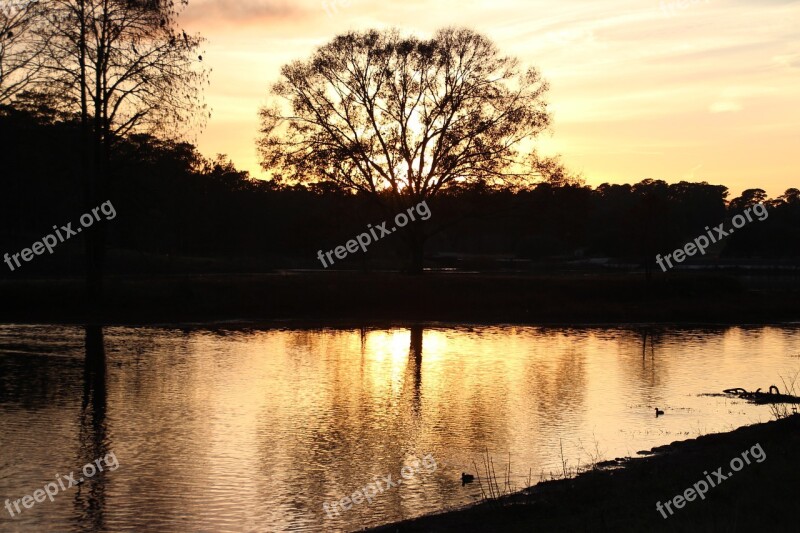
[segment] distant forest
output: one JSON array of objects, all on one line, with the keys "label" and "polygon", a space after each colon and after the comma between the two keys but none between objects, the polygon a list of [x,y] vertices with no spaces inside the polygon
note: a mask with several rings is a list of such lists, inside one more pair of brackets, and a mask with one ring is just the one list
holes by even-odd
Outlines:
[{"label": "distant forest", "polygon": [[[770,209],[767,221],[748,224],[700,259],[707,262],[753,261],[772,264],[795,263],[800,256],[800,191],[793,187],[777,198],[768,198],[763,190],[754,187],[731,199],[727,187],[705,183],[669,183],[648,179],[632,185],[603,184],[595,188],[575,183],[537,183],[526,189],[497,188],[479,184],[465,188],[454,187],[428,203],[433,217],[427,222],[430,238],[425,248],[426,266],[444,267],[470,264],[490,268],[499,261],[528,260],[538,265],[561,265],[566,261],[591,262],[590,258],[610,258],[615,263],[652,267],[656,253],[668,253],[723,221],[730,227],[730,218],[752,204],[762,202]],[[144,135],[133,135],[117,140],[110,162],[108,195],[118,214],[109,227],[109,272],[259,271],[280,268],[320,268],[315,252],[331,249],[386,218],[373,199],[320,184],[283,185],[251,178],[247,172],[240,171],[223,155],[209,161],[192,144],[171,142]],[[51,231],[52,225],[74,222],[85,210],[81,170],[80,122],[74,117],[61,115],[33,99],[15,107],[0,106],[0,239],[6,252],[21,250]],[[83,272],[82,246],[77,238],[55,254],[38,258],[14,274],[3,268],[0,277]],[[397,239],[386,238],[364,254],[355,254],[335,268],[397,268],[402,261]]]}]

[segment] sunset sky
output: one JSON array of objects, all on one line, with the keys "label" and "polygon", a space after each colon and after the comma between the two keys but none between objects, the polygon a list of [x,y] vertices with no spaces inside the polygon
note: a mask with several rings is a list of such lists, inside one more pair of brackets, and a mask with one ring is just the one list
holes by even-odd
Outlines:
[{"label": "sunset sky", "polygon": [[645,179],[708,181],[729,186],[732,198],[748,187],[762,187],[773,197],[790,187],[800,187],[797,157],[800,145],[800,0],[326,0],[192,0],[182,19],[183,26],[208,38],[205,59],[213,71],[206,98],[214,113],[197,142],[204,155],[228,154],[237,166],[263,178],[254,146],[258,128],[257,109],[267,101],[269,85],[278,79],[280,67],[291,60],[308,58],[316,47],[349,30],[395,27],[424,37],[447,25],[471,27],[493,39],[501,50],[539,68],[551,85],[549,100],[554,117],[553,133],[541,142],[542,152],[563,154],[565,163],[594,186],[603,182],[630,183]]}]

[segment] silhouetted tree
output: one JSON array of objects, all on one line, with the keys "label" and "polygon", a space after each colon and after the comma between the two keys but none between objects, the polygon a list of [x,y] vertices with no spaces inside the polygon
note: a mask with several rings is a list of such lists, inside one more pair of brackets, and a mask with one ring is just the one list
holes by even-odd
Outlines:
[{"label": "silhouetted tree", "polygon": [[[395,30],[345,33],[317,50],[309,60],[292,62],[281,69],[282,80],[273,86],[272,94],[286,101],[261,110],[263,136],[258,143],[264,168],[284,180],[309,181],[328,180],[347,190],[367,193],[380,202],[388,216],[418,202],[434,198],[442,191],[461,182],[523,182],[537,175],[530,158],[521,157],[523,142],[534,138],[551,123],[544,97],[548,87],[536,69],[522,70],[517,60],[503,55],[489,39],[469,29],[441,29],[430,40],[402,36]],[[411,271],[421,272],[426,233],[422,224],[410,224],[405,233],[411,253]]]},{"label": "silhouetted tree", "polygon": [[[169,135],[191,125],[191,119],[198,117],[198,111],[204,107],[200,99],[201,87],[206,80],[206,71],[196,66],[202,60],[197,50],[203,40],[197,36],[189,36],[177,26],[178,9],[172,0],[45,0],[47,23],[42,31],[47,37],[48,60],[46,67],[49,76],[47,89],[57,94],[62,108],[79,114],[81,121],[85,209],[90,209],[108,200],[109,163],[110,153],[117,141],[129,134],[143,131]],[[106,226],[103,222],[94,225],[85,233],[87,273],[87,284],[90,296],[97,298],[101,290]]]},{"label": "silhouetted tree", "polygon": [[742,195],[730,201],[729,205],[729,209],[733,215],[747,208],[759,203],[763,203],[768,197],[766,193],[763,189],[758,188],[754,189],[748,189],[742,192]]},{"label": "silhouetted tree", "polygon": [[789,205],[796,205],[800,204],[800,189],[795,188],[791,188],[786,190],[784,194],[779,197],[778,199],[781,203]]}]

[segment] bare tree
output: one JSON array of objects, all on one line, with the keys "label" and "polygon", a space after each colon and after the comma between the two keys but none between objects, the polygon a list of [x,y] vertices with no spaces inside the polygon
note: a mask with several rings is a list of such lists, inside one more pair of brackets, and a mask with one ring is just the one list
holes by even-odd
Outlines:
[{"label": "bare tree", "polygon": [[[491,40],[469,29],[449,28],[440,30],[430,40],[401,36],[397,30],[346,33],[318,49],[308,61],[296,61],[281,68],[282,79],[271,88],[276,102],[260,111],[263,135],[258,142],[263,167],[281,181],[331,181],[343,189],[370,193],[390,212],[432,198],[449,187],[467,183],[525,182],[539,175],[529,155],[532,140],[550,124],[544,97],[548,86],[535,68],[524,70],[516,59],[502,55]],[[421,271],[425,231],[417,224],[406,227],[413,271]]]},{"label": "bare tree", "polygon": [[15,95],[29,87],[36,79],[40,71],[38,60],[44,48],[44,43],[36,38],[33,30],[36,24],[41,21],[42,7],[40,1],[8,0],[0,0],[0,105],[10,102]]},{"label": "bare tree", "polygon": [[192,120],[206,116],[197,112],[204,108],[201,88],[207,81],[207,71],[200,66],[202,55],[198,50],[204,40],[198,36],[191,36],[177,26],[179,11],[172,0],[49,0],[49,26],[45,31],[55,32],[57,38],[52,39],[48,50],[50,79],[64,104],[88,116],[97,125],[96,134],[109,143],[131,132],[155,133],[160,136],[184,133],[201,124]]},{"label": "bare tree", "polygon": [[[174,136],[201,127],[207,115],[202,99],[202,87],[206,84],[208,72],[201,66],[202,58],[199,48],[203,41],[202,37],[189,35],[178,27],[178,15],[186,0],[176,3],[171,0],[43,0],[47,7],[47,23],[42,31],[48,44],[45,70],[48,76],[48,90],[55,95],[64,109],[79,114],[84,138],[82,155],[85,179],[85,198],[87,210],[106,200],[109,171],[109,155],[117,140],[131,133],[153,133],[161,137]],[[86,239],[87,277],[90,295],[98,296],[102,286],[102,270],[105,248],[105,226],[92,226]]]}]

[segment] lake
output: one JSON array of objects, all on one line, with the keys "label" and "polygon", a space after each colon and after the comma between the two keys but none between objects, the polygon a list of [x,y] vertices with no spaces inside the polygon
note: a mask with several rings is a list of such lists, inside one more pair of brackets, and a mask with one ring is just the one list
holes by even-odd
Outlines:
[{"label": "lake", "polygon": [[[0,531],[206,531],[213,532],[354,530],[472,503],[482,496],[478,482],[461,486],[461,472],[482,473],[485,456],[491,459],[499,488],[517,488],[597,460],[633,455],[639,450],[771,419],[769,408],[711,394],[732,387],[765,390],[800,371],[800,330],[797,326],[719,327],[640,326],[567,328],[514,326],[431,325],[407,327],[319,328],[206,328],[108,327],[101,330],[70,326],[0,325],[0,499],[13,502],[74,471],[76,480],[83,466],[112,454],[119,463],[100,472],[19,513],[0,508]],[[371,502],[332,504],[367,486]],[[656,419],[655,407],[666,411]]]}]

